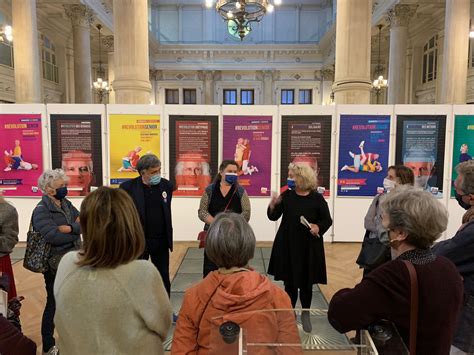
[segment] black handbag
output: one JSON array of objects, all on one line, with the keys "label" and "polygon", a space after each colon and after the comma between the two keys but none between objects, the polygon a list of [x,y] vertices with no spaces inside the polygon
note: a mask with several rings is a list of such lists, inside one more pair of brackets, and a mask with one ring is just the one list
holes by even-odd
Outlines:
[{"label": "black handbag", "polygon": [[34,230],[33,225],[31,220],[29,229],[27,233],[27,242],[23,264],[24,268],[36,273],[43,273],[47,271],[49,267],[48,259],[49,259],[51,249],[51,245],[45,241],[42,235],[38,231]]},{"label": "black handbag", "polygon": [[361,250],[356,262],[361,268],[368,269],[374,269],[383,264],[391,259],[390,250],[389,245],[382,243],[378,237],[373,238],[369,238],[370,233],[371,232],[367,230],[364,237]]}]

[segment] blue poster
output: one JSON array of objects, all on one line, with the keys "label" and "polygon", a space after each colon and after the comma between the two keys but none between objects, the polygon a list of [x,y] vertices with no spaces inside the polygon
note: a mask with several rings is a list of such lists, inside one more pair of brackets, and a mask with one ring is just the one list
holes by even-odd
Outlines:
[{"label": "blue poster", "polygon": [[340,120],[338,175],[337,192],[338,196],[373,196],[377,194],[377,189],[383,187],[383,180],[386,175],[386,171],[388,166],[388,161],[390,137],[390,116],[362,115],[341,115]]},{"label": "blue poster", "polygon": [[431,116],[399,115],[397,118],[397,136],[396,163],[405,165],[413,170],[415,179],[415,187],[421,188],[430,192],[437,197],[442,197],[445,144],[445,128],[446,116]]}]

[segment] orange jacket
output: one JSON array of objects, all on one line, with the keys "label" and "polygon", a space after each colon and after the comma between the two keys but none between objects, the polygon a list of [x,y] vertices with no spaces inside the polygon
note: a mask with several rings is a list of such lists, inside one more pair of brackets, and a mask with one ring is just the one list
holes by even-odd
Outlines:
[{"label": "orange jacket", "polygon": [[[243,271],[230,274],[223,274],[218,271],[213,271],[203,281],[187,290],[182,304],[173,338],[171,353],[176,355],[191,354],[229,354],[236,353],[238,341],[226,345],[219,333],[219,326],[226,321],[232,321],[238,324],[243,332],[247,342],[291,344],[301,344],[297,329],[294,315],[289,297],[283,290],[272,284],[268,278],[254,271]],[[250,348],[248,354],[302,354],[301,346],[287,347],[282,347],[280,352],[271,347],[262,346]],[[276,309],[287,309],[282,312],[271,312]]]}]

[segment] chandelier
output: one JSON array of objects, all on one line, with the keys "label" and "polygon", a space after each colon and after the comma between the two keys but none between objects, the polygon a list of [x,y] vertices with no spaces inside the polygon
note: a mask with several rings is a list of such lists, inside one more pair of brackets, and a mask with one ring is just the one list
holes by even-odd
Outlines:
[{"label": "chandelier", "polygon": [[105,75],[105,71],[102,67],[101,58],[101,30],[102,26],[98,23],[97,28],[99,32],[99,67],[97,71],[97,78],[95,82],[93,83],[94,89],[99,98],[99,102],[102,103],[104,98],[108,95],[110,89],[107,82],[102,77],[106,76]]},{"label": "chandelier", "polygon": [[[264,15],[268,12],[272,12],[274,9],[274,5],[268,0],[217,0],[215,6],[217,11],[225,21],[227,21],[229,33],[234,36],[240,38],[241,42],[245,37],[252,30],[251,25],[252,22],[260,22]],[[207,7],[212,7],[215,0],[206,0]],[[277,5],[281,4],[281,0],[273,0],[274,4]]]},{"label": "chandelier", "polygon": [[381,64],[381,30],[383,26],[384,25],[378,25],[379,32],[378,37],[379,46],[378,47],[378,63],[375,69],[375,74],[379,76],[373,81],[372,86],[374,91],[375,91],[377,98],[377,103],[379,103],[379,97],[381,93],[382,90],[388,87],[388,80],[383,78],[383,67]]},{"label": "chandelier", "polygon": [[4,25],[6,26],[0,27],[0,42],[4,42],[6,41],[11,42],[13,41],[12,28],[12,27],[8,25]]}]

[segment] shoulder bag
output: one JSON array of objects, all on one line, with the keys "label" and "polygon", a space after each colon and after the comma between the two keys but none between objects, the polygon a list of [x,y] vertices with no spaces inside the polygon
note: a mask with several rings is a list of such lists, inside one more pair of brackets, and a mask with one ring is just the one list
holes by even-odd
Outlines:
[{"label": "shoulder bag", "polygon": [[34,229],[33,224],[31,219],[29,229],[27,233],[27,242],[23,264],[24,268],[36,273],[45,273],[48,269],[48,261],[51,249],[51,245],[45,241],[43,237],[39,232]]}]

